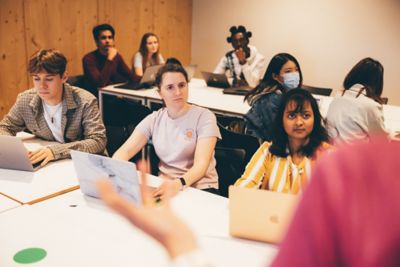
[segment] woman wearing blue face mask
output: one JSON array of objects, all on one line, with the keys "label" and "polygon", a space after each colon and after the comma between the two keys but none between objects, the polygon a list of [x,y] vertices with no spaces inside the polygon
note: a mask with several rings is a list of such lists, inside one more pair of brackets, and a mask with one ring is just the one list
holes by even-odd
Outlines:
[{"label": "woman wearing blue face mask", "polygon": [[272,125],[283,94],[289,90],[302,86],[302,74],[299,63],[292,55],[285,53],[279,53],[272,58],[268,66],[265,74],[260,84],[246,95],[244,100],[248,102],[251,108],[245,116],[246,124],[246,133],[254,136],[264,141],[271,141]]}]

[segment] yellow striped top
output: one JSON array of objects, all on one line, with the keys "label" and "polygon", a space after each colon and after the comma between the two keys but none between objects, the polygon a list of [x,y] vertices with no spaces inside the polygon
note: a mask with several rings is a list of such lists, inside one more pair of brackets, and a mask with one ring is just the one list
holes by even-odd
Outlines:
[{"label": "yellow striped top", "polygon": [[297,194],[306,185],[311,173],[311,168],[320,154],[331,147],[328,143],[323,142],[313,158],[304,157],[302,161],[297,165],[292,161],[292,157],[289,155],[285,158],[274,155],[268,151],[271,143],[265,141],[256,152],[248,164],[241,178],[236,181],[235,186],[250,188],[259,188],[279,192]]}]

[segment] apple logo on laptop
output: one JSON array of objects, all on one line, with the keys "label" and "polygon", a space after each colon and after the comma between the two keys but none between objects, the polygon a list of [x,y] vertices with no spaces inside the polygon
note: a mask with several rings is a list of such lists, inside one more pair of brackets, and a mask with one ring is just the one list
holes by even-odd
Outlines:
[{"label": "apple logo on laptop", "polygon": [[271,215],[269,218],[270,222],[273,223],[278,224],[279,223],[279,219],[278,215]]}]

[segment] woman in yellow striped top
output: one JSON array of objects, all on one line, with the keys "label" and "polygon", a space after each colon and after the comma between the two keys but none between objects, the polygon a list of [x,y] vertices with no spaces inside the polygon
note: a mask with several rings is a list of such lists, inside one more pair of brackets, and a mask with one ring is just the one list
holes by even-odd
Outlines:
[{"label": "woman in yellow striped top", "polygon": [[251,188],[258,188],[280,192],[291,193],[295,194],[302,190],[311,174],[311,169],[316,159],[319,157],[320,153],[330,148],[328,141],[328,134],[322,123],[322,119],[318,107],[317,103],[310,93],[302,89],[292,89],[284,95],[275,120],[272,142],[264,142],[254,155],[248,164],[241,178],[236,181],[235,186]]}]

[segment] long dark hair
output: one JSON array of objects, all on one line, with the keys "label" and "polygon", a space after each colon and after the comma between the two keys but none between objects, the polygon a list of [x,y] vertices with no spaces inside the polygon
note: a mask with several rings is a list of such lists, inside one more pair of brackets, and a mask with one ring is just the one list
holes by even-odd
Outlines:
[{"label": "long dark hair", "polygon": [[382,103],[381,95],[383,90],[383,80],[384,68],[380,62],[369,57],[363,59],[356,64],[350,71],[347,75],[343,83],[344,90],[350,89],[353,85],[358,84],[363,85],[366,92],[367,97],[371,98],[378,102],[378,103]]},{"label": "long dark hair", "polygon": [[314,125],[309,137],[309,142],[299,150],[302,154],[308,157],[312,157],[322,142],[328,142],[329,138],[327,131],[323,125],[323,120],[316,101],[312,95],[308,91],[301,89],[293,89],[284,94],[276,116],[273,127],[272,144],[270,148],[270,152],[275,155],[281,157],[287,157],[289,153],[287,152],[288,140],[288,136],[284,129],[283,122],[284,111],[287,105],[290,101],[294,101],[297,105],[295,112],[301,112],[306,103],[310,103],[314,114]]},{"label": "long dark hair", "polygon": [[268,66],[264,76],[262,80],[258,86],[252,90],[245,96],[244,100],[252,104],[255,97],[263,92],[273,92],[279,89],[283,91],[283,86],[277,81],[273,77],[274,74],[278,76],[283,66],[283,65],[290,61],[294,62],[299,72],[300,78],[300,82],[299,86],[301,86],[303,78],[300,66],[296,58],[288,53],[279,53],[274,56],[271,60]]},{"label": "long dark hair", "polygon": [[160,47],[159,39],[157,35],[149,32],[150,33],[145,33],[142,37],[140,44],[139,51],[141,53],[142,57],[142,61],[143,71],[146,67],[147,63],[148,52],[147,47],[147,39],[150,37],[154,37],[156,38],[158,43],[158,47],[157,52],[153,54],[151,58],[152,62],[154,62],[155,65],[159,65],[160,63],[160,59],[159,55]]}]

